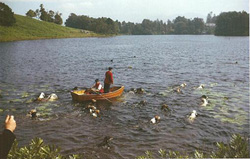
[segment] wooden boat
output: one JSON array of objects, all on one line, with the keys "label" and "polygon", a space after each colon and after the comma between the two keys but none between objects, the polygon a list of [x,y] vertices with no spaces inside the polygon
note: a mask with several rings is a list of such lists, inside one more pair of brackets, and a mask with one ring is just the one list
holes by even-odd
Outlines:
[{"label": "wooden boat", "polygon": [[86,90],[72,90],[71,93],[72,99],[75,101],[81,102],[85,101],[89,101],[93,99],[98,100],[109,100],[109,99],[118,97],[122,94],[124,90],[124,86],[115,86],[110,88],[110,92],[108,93],[94,94],[96,93],[92,94],[85,94]]}]

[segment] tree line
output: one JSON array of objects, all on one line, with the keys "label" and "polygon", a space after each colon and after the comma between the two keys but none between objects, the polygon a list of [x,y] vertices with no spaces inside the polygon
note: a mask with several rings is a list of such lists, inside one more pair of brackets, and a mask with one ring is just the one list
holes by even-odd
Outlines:
[{"label": "tree line", "polygon": [[63,21],[61,17],[62,14],[58,12],[54,12],[53,10],[46,11],[43,5],[44,4],[40,4],[40,9],[36,9],[35,11],[31,9],[28,12],[27,10],[26,16],[30,17],[34,18],[32,17],[37,17],[39,19],[43,21],[52,22],[60,25],[64,22]]},{"label": "tree line", "polygon": [[[46,11],[42,3],[40,6],[40,9],[36,9],[34,12],[31,8],[28,12],[27,10],[26,16],[31,17],[36,17],[41,20],[43,21],[52,22],[57,24],[62,25],[63,21],[61,17],[62,14],[61,13],[52,11],[53,10]],[[16,22],[16,20],[14,16],[14,12],[12,12],[12,10],[9,6],[4,3],[0,2],[0,25],[5,26],[11,26],[15,24]]]},{"label": "tree line", "polygon": [[[79,29],[88,30],[98,33],[105,34],[116,34],[139,35],[155,35],[178,34],[214,34],[220,36],[249,36],[249,15],[246,11],[239,12],[233,11],[235,12],[224,12],[217,16],[211,12],[207,15],[206,24],[202,18],[187,19],[183,16],[179,16],[172,20],[168,20],[167,23],[157,19],[158,20],[153,21],[148,19],[144,19],[141,23],[125,22],[126,21],[120,22],[117,20],[115,21],[110,18],[103,17],[99,18],[95,18],[84,15],[77,15],[73,13],[70,14],[65,23],[65,26]],[[40,9],[32,10],[27,11],[26,16],[32,17],[36,17],[43,21],[52,22],[60,25],[64,22],[61,17],[62,13],[51,11],[53,10],[46,11],[42,3]],[[0,25],[5,26],[10,26],[14,25],[16,21],[14,15],[14,13],[9,6],[1,2],[0,3]]]},{"label": "tree line", "polygon": [[216,22],[215,35],[222,36],[249,36],[249,15],[248,13],[244,11],[240,12],[235,12],[235,11],[233,12],[226,12],[222,13],[217,17]]},{"label": "tree line", "polygon": [[152,21],[148,19],[144,19],[141,23],[125,22],[114,21],[110,18],[104,18],[106,17],[98,18],[93,18],[88,16],[82,15],[78,15],[71,13],[65,23],[66,26],[80,29],[93,31],[98,33],[109,34],[116,34],[139,35],[152,35],[181,34],[192,34],[196,35],[201,34],[212,34],[226,36],[232,36],[236,35],[241,36],[249,36],[249,14],[244,11],[242,12],[224,12],[217,16],[211,12],[207,15],[206,24],[202,18],[187,19],[183,16],[177,16],[173,21],[168,20],[166,23],[161,20]]},{"label": "tree line", "polygon": [[158,20],[152,21],[148,19],[145,19],[140,23],[127,22],[123,21],[122,23],[118,21],[115,21],[110,18],[104,18],[106,17],[98,18],[94,18],[83,15],[77,15],[73,13],[71,13],[65,23],[66,26],[80,29],[93,31],[98,33],[109,34],[116,34],[139,35],[154,35],[177,34],[199,34],[203,33],[205,24],[204,23],[203,19],[200,18],[188,19],[184,17],[178,16],[177,18],[172,21],[168,20],[167,24],[161,20]]},{"label": "tree line", "polygon": [[114,21],[110,18],[104,18],[106,17],[98,18],[94,18],[83,15],[77,16],[76,14],[72,13],[71,13],[65,23],[66,26],[69,27],[80,29],[93,31],[97,33],[108,34],[116,34],[120,32],[119,23],[118,21]]}]

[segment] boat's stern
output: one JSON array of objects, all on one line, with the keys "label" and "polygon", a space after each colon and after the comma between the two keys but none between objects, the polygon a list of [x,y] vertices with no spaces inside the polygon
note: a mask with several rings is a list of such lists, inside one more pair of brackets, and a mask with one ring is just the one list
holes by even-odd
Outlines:
[{"label": "boat's stern", "polygon": [[79,101],[79,97],[80,95],[84,95],[85,91],[86,90],[72,90],[71,93],[72,99],[75,101]]}]

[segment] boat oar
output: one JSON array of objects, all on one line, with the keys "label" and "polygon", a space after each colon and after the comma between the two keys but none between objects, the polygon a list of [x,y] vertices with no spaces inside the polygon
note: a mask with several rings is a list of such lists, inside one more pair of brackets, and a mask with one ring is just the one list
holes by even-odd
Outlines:
[{"label": "boat oar", "polygon": [[97,94],[103,97],[101,98],[103,98],[110,102],[111,103],[113,102],[108,99],[109,98],[104,97],[100,94]]},{"label": "boat oar", "polygon": [[94,94],[100,95],[102,98],[112,103],[112,101],[111,101],[107,98],[103,96],[99,93],[98,92],[94,92]]}]

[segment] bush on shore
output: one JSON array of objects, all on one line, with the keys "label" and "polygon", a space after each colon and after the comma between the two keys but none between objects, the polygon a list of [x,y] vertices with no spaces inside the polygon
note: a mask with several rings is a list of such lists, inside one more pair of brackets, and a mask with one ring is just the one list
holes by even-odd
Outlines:
[{"label": "bush on shore", "polygon": [[216,146],[217,146],[217,150],[216,151],[211,153],[211,154],[206,155],[201,152],[197,151],[194,152],[194,154],[189,156],[187,155],[180,154],[179,152],[175,151],[171,151],[167,152],[166,150],[159,149],[158,153],[154,154],[150,151],[146,151],[145,154],[146,155],[138,156],[137,159],[142,159],[165,158],[248,158],[250,157],[249,153],[248,142],[247,138],[242,137],[238,134],[233,134],[229,144],[220,143],[218,142]]},{"label": "bush on shore", "polygon": [[83,157],[80,155],[75,155],[75,154],[67,156],[63,156],[60,152],[60,148],[59,148],[54,145],[46,145],[41,138],[34,138],[28,146],[25,146],[20,148],[19,149],[17,139],[14,143],[8,155],[8,159],[49,159],[80,159]]}]

